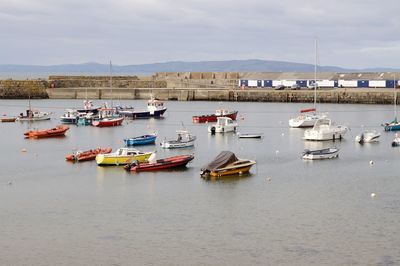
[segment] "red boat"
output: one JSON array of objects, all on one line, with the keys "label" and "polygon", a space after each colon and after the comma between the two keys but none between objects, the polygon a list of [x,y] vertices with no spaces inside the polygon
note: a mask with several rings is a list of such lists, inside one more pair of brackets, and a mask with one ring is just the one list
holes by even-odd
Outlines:
[{"label": "red boat", "polygon": [[69,127],[64,125],[59,125],[54,128],[42,130],[31,130],[24,133],[26,139],[27,138],[46,138],[53,137],[64,136],[67,130],[69,130]]},{"label": "red boat", "polygon": [[124,117],[106,117],[99,120],[96,120],[92,122],[92,125],[96,127],[107,127],[120,126],[122,123],[124,119]]},{"label": "red boat", "polygon": [[212,122],[216,122],[218,117],[228,117],[232,119],[232,120],[236,120],[237,115],[238,111],[230,111],[223,109],[220,109],[216,110],[215,114],[203,115],[197,116],[193,116],[192,119],[193,123],[199,123]]},{"label": "red boat", "polygon": [[95,150],[81,151],[77,151],[76,153],[70,154],[67,155],[66,158],[67,161],[75,161],[79,162],[84,161],[94,160],[98,154],[106,154],[111,153],[112,149],[113,148],[107,147],[109,148],[100,149],[102,148],[96,148]]},{"label": "red boat", "polygon": [[128,171],[142,172],[143,171],[155,171],[180,167],[187,166],[185,165],[195,158],[194,157],[193,155],[182,155],[178,156],[170,157],[163,159],[159,159],[152,163],[151,162],[147,163],[140,163],[134,162],[124,167]]},{"label": "red boat", "polygon": [[308,109],[304,109],[300,110],[300,113],[315,112],[316,110],[316,108],[310,108]]}]

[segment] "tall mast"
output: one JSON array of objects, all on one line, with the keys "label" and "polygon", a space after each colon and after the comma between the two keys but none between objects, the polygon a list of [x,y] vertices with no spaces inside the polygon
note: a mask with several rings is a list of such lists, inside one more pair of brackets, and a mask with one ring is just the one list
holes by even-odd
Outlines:
[{"label": "tall mast", "polygon": [[397,98],[396,87],[396,83],[395,72],[394,75],[394,86],[393,84],[394,92],[394,117],[397,122]]},{"label": "tall mast", "polygon": [[112,81],[112,63],[110,59],[109,72],[110,70],[109,84],[111,95],[111,108],[113,108],[113,96]]},{"label": "tall mast", "polygon": [[316,99],[317,83],[317,39],[315,39],[315,57],[314,74],[314,110],[316,107]]}]

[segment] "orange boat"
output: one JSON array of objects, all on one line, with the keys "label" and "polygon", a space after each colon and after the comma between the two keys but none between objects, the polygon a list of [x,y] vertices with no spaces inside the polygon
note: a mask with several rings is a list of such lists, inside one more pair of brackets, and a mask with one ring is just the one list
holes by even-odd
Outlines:
[{"label": "orange boat", "polygon": [[79,162],[84,161],[94,160],[98,154],[106,154],[111,153],[112,149],[113,148],[107,147],[109,148],[100,149],[102,148],[97,148],[94,150],[82,151],[78,151],[72,154],[68,154],[66,157],[66,160],[69,161],[75,161]]},{"label": "orange boat", "polygon": [[27,138],[46,138],[53,137],[64,136],[67,130],[69,130],[69,127],[64,125],[59,125],[54,128],[42,130],[31,130],[24,133],[26,139]]}]

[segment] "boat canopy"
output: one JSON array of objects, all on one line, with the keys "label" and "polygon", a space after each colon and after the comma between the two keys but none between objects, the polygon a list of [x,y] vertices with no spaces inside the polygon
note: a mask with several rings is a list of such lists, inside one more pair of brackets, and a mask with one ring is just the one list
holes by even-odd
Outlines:
[{"label": "boat canopy", "polygon": [[234,162],[238,161],[238,159],[233,152],[227,151],[222,151],[214,160],[207,165],[202,168],[203,171],[211,171],[216,169],[221,168],[225,166]]}]

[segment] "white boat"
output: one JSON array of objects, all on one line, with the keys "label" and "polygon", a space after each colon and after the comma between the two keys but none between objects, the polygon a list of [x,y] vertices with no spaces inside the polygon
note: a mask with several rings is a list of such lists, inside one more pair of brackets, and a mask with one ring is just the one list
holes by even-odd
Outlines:
[{"label": "white boat", "polygon": [[86,115],[86,113],[80,113],[76,110],[72,109],[66,109],[64,113],[60,118],[61,123],[66,124],[76,124],[78,121],[79,117],[82,117]]},{"label": "white boat", "polygon": [[318,114],[316,111],[317,86],[317,41],[315,41],[315,55],[314,76],[314,81],[312,85],[313,85],[314,91],[314,104],[313,108],[305,109],[300,111],[300,115],[296,117],[289,120],[289,126],[293,128],[313,127],[317,121],[318,120],[322,118],[326,118],[326,115],[322,114]]},{"label": "white boat", "polygon": [[263,135],[262,133],[238,133],[237,136],[238,134],[238,138],[254,138],[261,139]]},{"label": "white boat", "polygon": [[217,123],[208,127],[208,132],[213,133],[211,134],[219,133],[223,133],[236,131],[238,124],[231,119],[232,118],[224,117],[218,117],[217,122]]},{"label": "white boat", "polygon": [[366,143],[375,142],[379,141],[380,133],[374,130],[370,131],[367,130],[363,132],[355,137],[355,141],[361,143],[359,144]]},{"label": "white boat", "polygon": [[30,110],[26,110],[26,114],[20,113],[19,117],[16,119],[19,121],[31,121],[29,122],[37,121],[50,120],[50,117],[51,113],[46,112],[42,112],[36,109],[28,109]]},{"label": "white boat", "polygon": [[185,130],[180,130],[176,131],[178,136],[176,140],[165,140],[162,142],[161,143],[161,147],[166,149],[181,148],[189,147],[194,146],[194,143],[196,139],[196,136],[193,136],[189,131]]},{"label": "white boat", "polygon": [[309,150],[307,149],[303,152],[302,157],[304,159],[309,160],[313,160],[330,159],[338,157],[339,149],[335,148],[324,148],[326,149],[313,150]]},{"label": "white boat", "polygon": [[340,125],[336,125],[331,121],[332,120],[327,118],[323,118],[318,120],[317,121],[312,129],[309,129],[304,132],[304,139],[307,140],[314,140],[318,141],[331,140],[341,139],[347,132],[349,129],[348,127]]},{"label": "white boat", "polygon": [[392,147],[395,147],[400,146],[400,135],[399,137],[397,133],[395,136],[395,137],[392,142]]}]

